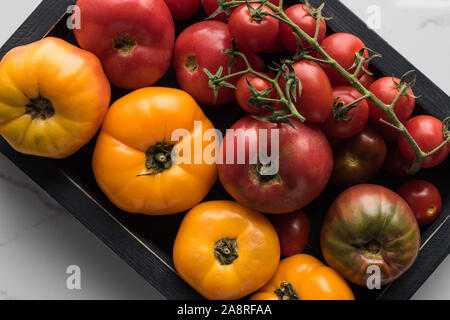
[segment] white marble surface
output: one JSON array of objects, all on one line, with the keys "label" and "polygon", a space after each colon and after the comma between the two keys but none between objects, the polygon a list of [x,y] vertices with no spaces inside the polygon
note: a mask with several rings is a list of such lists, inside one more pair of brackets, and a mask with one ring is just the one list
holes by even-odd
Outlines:
[{"label": "white marble surface", "polygon": [[[37,186],[2,155],[0,155],[0,299],[162,299],[160,295],[127,265],[88,231],[65,210]],[[450,61],[437,61],[437,51],[441,57],[450,57],[450,0],[407,1],[399,0],[346,0],[342,1],[365,20],[369,19],[368,7],[375,5],[381,10],[381,27],[378,32],[414,64],[449,94],[450,90],[447,74],[450,70]],[[0,1],[0,45],[3,44],[38,4],[40,0],[18,0],[14,1]],[[448,257],[416,294],[414,299],[450,299],[450,259]],[[69,265],[78,265],[81,269],[81,290],[68,290],[66,286],[66,270]],[[421,39],[426,39],[426,44],[422,43]]]}]

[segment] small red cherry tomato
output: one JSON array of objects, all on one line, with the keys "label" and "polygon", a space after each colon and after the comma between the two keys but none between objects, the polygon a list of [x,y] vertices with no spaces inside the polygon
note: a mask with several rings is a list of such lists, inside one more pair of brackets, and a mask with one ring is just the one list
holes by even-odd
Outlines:
[{"label": "small red cherry tomato", "polygon": [[[333,114],[328,119],[322,126],[322,128],[328,137],[339,139],[346,139],[354,136],[362,131],[365,127],[369,118],[369,109],[367,101],[363,100],[357,104],[359,106],[347,112],[346,116],[352,120],[344,120],[346,119],[337,120]],[[334,88],[333,89],[333,99],[339,99],[338,102],[342,102],[344,106],[349,104],[363,96],[354,88],[349,86],[339,86]]]},{"label": "small red cherry tomato", "polygon": [[[259,115],[260,113],[256,106],[249,105],[249,100],[252,96],[250,90],[247,79],[253,87],[258,91],[263,91],[268,89],[272,87],[269,82],[256,76],[252,74],[247,74],[242,76],[237,83],[236,88],[236,99],[241,107],[248,113],[254,115]],[[274,88],[269,94],[266,98],[274,98],[275,94]]]},{"label": "small red cherry tomato", "polygon": [[[330,36],[329,36],[322,41],[321,45],[325,51],[345,69],[352,73],[356,71],[356,67],[351,68],[355,61],[355,54],[367,47],[359,38],[352,34],[346,33],[336,33]],[[329,65],[322,65],[328,75],[333,86],[342,85],[349,85],[348,81],[341,76],[340,74]],[[368,51],[364,50],[364,56],[368,58]],[[358,76],[360,77],[363,75],[364,71],[362,69]],[[363,65],[366,69],[368,66],[368,62]],[[319,56],[316,52],[315,56]]]},{"label": "small red cherry tomato", "polygon": [[[316,19],[309,14],[307,10],[307,5],[303,4],[298,4],[290,7],[285,11],[286,15],[297,25],[305,32],[310,36],[314,37],[316,29]],[[280,38],[282,43],[288,50],[292,52],[296,52],[298,47],[296,38],[295,37],[292,28],[281,21],[280,26]],[[321,43],[325,39],[326,35],[326,23],[323,19],[320,24],[318,42]],[[310,46],[303,40],[301,42],[303,47],[306,48]]]},{"label": "small red cherry tomato", "polygon": [[[419,146],[423,152],[431,152],[445,141],[442,122],[438,119],[427,115],[422,115],[413,118],[406,122],[405,127]],[[445,145],[445,146],[422,162],[422,168],[429,168],[434,167],[442,163],[447,157],[450,151],[450,143]],[[398,141],[399,148],[406,160],[413,162],[415,159],[415,154],[411,147],[403,136],[399,134]]]},{"label": "small red cherry tomato", "polygon": [[189,18],[193,16],[198,10],[200,6],[201,0],[182,0],[184,1],[176,0],[165,0],[165,1],[171,12],[174,19],[175,20],[184,20]]},{"label": "small red cherry tomato", "polygon": [[269,219],[276,230],[280,241],[281,253],[284,256],[291,256],[302,252],[307,245],[310,233],[310,223],[308,217],[301,211],[288,214],[270,216]]},{"label": "small red cherry tomato", "polygon": [[[399,91],[396,85],[400,83],[400,78],[384,77],[374,82],[368,89],[370,91],[379,99],[384,103],[389,105],[393,102]],[[398,136],[398,131],[381,122],[380,123],[380,118],[391,123],[391,122],[385,113],[379,109],[369,101],[370,115],[371,120],[378,126],[385,139],[389,141],[395,141]],[[394,107],[394,111],[399,120],[404,123],[410,118],[415,106],[415,99],[413,96],[413,92],[411,89],[407,92],[411,95],[401,96]]]},{"label": "small red cherry tomato", "polygon": [[398,190],[398,194],[404,198],[413,211],[420,226],[425,226],[430,224],[437,218],[441,211],[442,205],[442,198],[437,188],[432,184],[423,180],[411,180],[401,186]]},{"label": "small red cherry tomato", "polygon": [[[307,122],[314,123],[323,123],[329,118],[332,113],[333,105],[333,94],[330,82],[324,70],[315,62],[305,60],[301,60],[293,63],[293,68],[297,77],[301,81],[302,89],[301,95],[294,104],[301,115],[305,117]],[[283,89],[285,88],[285,80],[282,76],[280,80],[280,84]]]},{"label": "small red cherry tomato", "polygon": [[[236,43],[237,47],[243,50],[247,50],[251,52],[261,52],[270,48],[277,41],[279,30],[279,22],[276,18],[268,16],[262,17],[262,21],[254,20],[252,17],[247,5],[241,5],[232,13],[228,21],[228,25],[230,32]],[[273,11],[266,7],[263,7],[262,11],[273,13]],[[249,5],[256,10],[260,5],[255,3]]]}]

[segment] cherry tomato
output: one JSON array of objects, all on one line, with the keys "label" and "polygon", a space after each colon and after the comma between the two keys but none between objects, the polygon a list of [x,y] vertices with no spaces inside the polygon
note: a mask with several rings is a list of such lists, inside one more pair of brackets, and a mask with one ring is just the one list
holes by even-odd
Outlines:
[{"label": "cherry tomato", "polygon": [[[330,117],[333,107],[333,94],[330,82],[325,72],[317,63],[305,60],[301,60],[293,64],[294,70],[302,85],[302,93],[295,103],[297,110],[305,117],[308,122],[315,123],[323,123]],[[285,81],[283,77],[280,80],[281,87],[285,88]]]},{"label": "cherry tomato", "polygon": [[376,175],[383,164],[385,160],[387,149],[386,144],[381,135],[374,129],[368,126],[365,130],[350,139],[334,141],[333,146],[335,163],[332,178],[333,183],[339,186],[346,187],[368,182]]},{"label": "cherry tomato", "polygon": [[184,1],[176,0],[165,0],[165,1],[171,12],[174,19],[177,20],[184,20],[189,18],[193,16],[198,10],[200,6],[201,0],[182,0]]},{"label": "cherry tomato", "polygon": [[[240,78],[236,86],[236,99],[239,104],[247,113],[255,115],[259,115],[260,113],[259,109],[255,106],[249,105],[248,101],[252,97],[247,80],[248,80],[253,87],[258,91],[263,91],[269,88],[271,88],[271,84],[267,81],[256,76],[252,74],[246,74]],[[272,90],[266,98],[274,98],[276,92]]]},{"label": "cherry tomato", "polygon": [[363,86],[367,89],[376,81],[376,79],[374,75],[369,75],[368,73],[364,72],[358,79]]},{"label": "cherry tomato", "polygon": [[[307,11],[307,5],[303,4],[298,4],[290,7],[285,11],[286,15],[297,25],[305,32],[310,36],[314,38],[316,27],[316,19],[310,15]],[[296,52],[298,47],[296,38],[295,37],[292,28],[286,24],[282,22],[280,25],[280,38],[282,43],[288,50],[292,52]],[[326,22],[322,20],[320,24],[318,40],[320,44],[325,38],[326,36]],[[305,48],[310,46],[306,42],[302,40],[302,46]]]},{"label": "cherry tomato", "polygon": [[[389,77],[384,77],[374,82],[368,89],[384,103],[389,105],[393,102],[399,90],[395,83],[399,84],[401,79]],[[379,109],[369,101],[370,115],[371,120],[380,128],[385,139],[389,141],[395,141],[398,135],[398,131],[381,122],[380,123],[380,118],[391,123],[391,122],[384,112]],[[411,89],[407,92],[411,95],[401,96],[394,107],[394,111],[399,120],[404,123],[409,119],[414,109],[415,103],[415,99],[413,96],[413,92]]]},{"label": "cherry tomato", "polygon": [[[423,152],[430,152],[436,148],[444,142],[445,138],[443,134],[443,124],[439,119],[426,115],[423,115],[412,118],[404,125],[408,131],[417,143]],[[450,151],[449,143],[447,144],[433,155],[425,159],[422,163],[422,168],[429,168],[434,167],[442,163],[447,157]],[[413,162],[415,158],[415,154],[405,138],[401,135],[399,135],[398,140],[399,149],[405,158],[409,161]]]},{"label": "cherry tomato", "polygon": [[[228,27],[232,36],[236,42],[236,44],[239,48],[253,52],[260,52],[269,49],[276,41],[278,37],[279,27],[279,23],[276,18],[268,16],[263,17],[261,21],[257,21],[252,18],[247,5],[241,5],[235,10],[234,10],[229,19],[228,23]],[[263,7],[262,11],[273,13],[273,11],[266,7]],[[259,7],[259,4],[254,3],[249,5],[255,9]]]},{"label": "cherry tomato", "polygon": [[[351,73],[356,71],[356,67],[351,68],[355,61],[355,54],[357,53],[367,46],[356,36],[348,33],[336,33],[330,36],[329,36],[322,41],[321,45],[325,51],[345,69]],[[345,79],[329,65],[322,65],[328,75],[333,86],[342,85],[349,85],[348,81]],[[368,51],[364,50],[364,56],[368,58]],[[358,76],[361,77],[364,72],[362,69]],[[368,63],[364,64],[365,69],[368,67]],[[316,57],[319,54],[315,53]]]},{"label": "cherry tomato", "polygon": [[412,162],[405,159],[401,153],[398,147],[398,143],[393,143],[388,146],[388,150],[385,162],[382,167],[388,172],[394,175],[403,176],[408,176],[408,170],[412,167]]},{"label": "cherry tomato", "polygon": [[308,218],[302,210],[297,212],[288,214],[270,216],[269,219],[277,232],[280,242],[282,256],[291,256],[302,252],[307,245],[310,233],[310,223]]},{"label": "cherry tomato", "polygon": [[[352,120],[336,120],[335,116],[332,114],[322,126],[322,128],[327,135],[332,138],[341,139],[349,138],[357,134],[363,130],[368,122],[369,114],[369,109],[367,101],[365,100],[358,103],[359,106],[349,111],[346,116]],[[339,99],[338,101],[343,103],[344,106],[351,103],[362,96],[355,88],[348,86],[339,86],[334,88],[333,89],[333,99]]]},{"label": "cherry tomato", "polygon": [[404,198],[415,214],[419,226],[425,226],[430,224],[437,218],[441,211],[442,205],[442,198],[437,188],[432,184],[423,180],[411,180],[401,186],[398,190],[398,194]]}]

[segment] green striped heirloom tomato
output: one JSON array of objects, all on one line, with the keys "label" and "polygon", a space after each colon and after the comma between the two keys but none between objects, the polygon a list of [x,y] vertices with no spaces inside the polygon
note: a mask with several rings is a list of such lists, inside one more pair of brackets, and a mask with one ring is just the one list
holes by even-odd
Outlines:
[{"label": "green striped heirloom tomato", "polygon": [[324,221],[321,232],[321,248],[325,259],[329,265],[348,280],[358,285],[366,286],[370,276],[375,275],[374,271],[379,267],[380,284],[385,285],[395,280],[411,267],[417,256],[420,244],[420,236],[419,229],[415,216],[405,200],[394,192],[382,186],[367,184],[362,184],[350,188],[343,192],[333,203],[329,209]]}]

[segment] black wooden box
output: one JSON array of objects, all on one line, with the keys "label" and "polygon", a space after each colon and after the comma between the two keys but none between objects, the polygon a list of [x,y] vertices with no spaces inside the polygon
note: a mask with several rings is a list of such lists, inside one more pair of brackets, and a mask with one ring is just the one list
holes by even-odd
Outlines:
[{"label": "black wooden box", "polygon": [[[179,225],[183,217],[183,213],[171,216],[155,217],[128,214],[115,207],[104,195],[95,182],[91,168],[91,158],[95,140],[91,142],[72,157],[62,160],[52,160],[22,155],[15,151],[0,137],[0,149],[6,156],[60,203],[84,225],[107,245],[168,299],[197,299],[202,298],[177,275],[173,266],[171,255],[173,242]],[[409,299],[450,252],[450,186],[448,182],[450,163],[449,158],[445,163],[435,168],[421,171],[417,177],[426,179],[434,183],[441,191],[443,198],[443,211],[437,220],[430,226],[422,231],[422,245],[418,259],[409,271],[394,283],[380,290],[373,290],[352,286],[358,299]],[[357,17],[338,0],[326,0],[325,15],[332,15],[334,19],[329,22],[329,27],[337,32],[348,32],[359,36],[368,47],[374,49],[383,55],[383,59],[373,61],[373,67],[379,75],[393,75],[400,76],[406,72],[415,68],[388,44],[371,30]],[[68,8],[76,0],[43,0],[40,5],[0,50],[0,59],[11,48],[38,40],[48,35],[59,37],[76,44],[73,34],[66,26]],[[450,114],[450,97],[417,70],[417,84],[413,91],[422,98],[417,101],[419,112],[425,112],[442,119]],[[311,237],[306,252],[321,258],[319,243],[319,235],[322,219],[328,206],[341,190],[329,185],[319,199],[305,209],[311,221]],[[224,130],[243,116],[241,109],[232,105],[221,108],[204,109],[208,116],[219,129]],[[385,185],[395,190],[406,178],[395,178],[382,174],[373,182]],[[230,198],[218,182],[208,195],[207,200]],[[176,87],[174,72],[171,70],[157,85]],[[178,33],[188,24],[195,20],[205,19],[204,13],[200,13],[190,21],[176,24]],[[113,87],[113,100],[123,96],[127,91]],[[318,6],[324,0],[310,0],[313,5]]]}]

